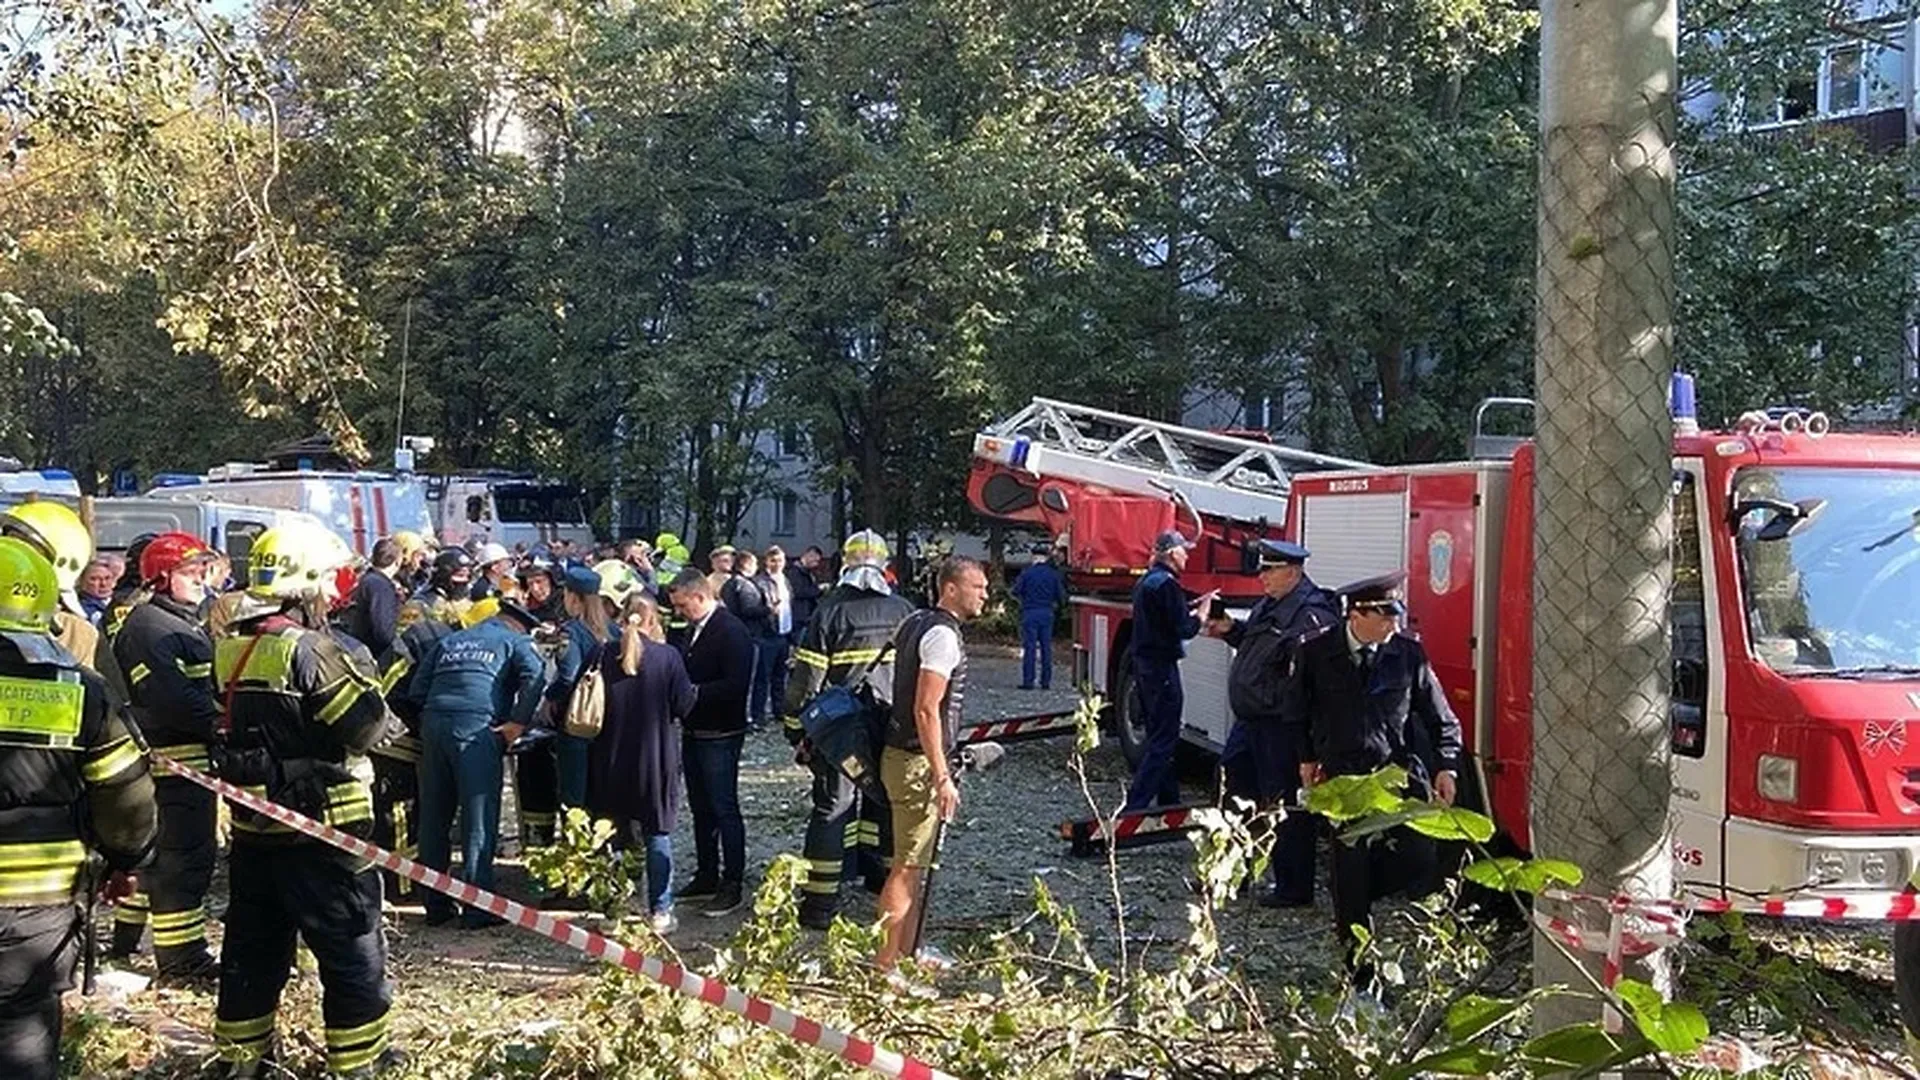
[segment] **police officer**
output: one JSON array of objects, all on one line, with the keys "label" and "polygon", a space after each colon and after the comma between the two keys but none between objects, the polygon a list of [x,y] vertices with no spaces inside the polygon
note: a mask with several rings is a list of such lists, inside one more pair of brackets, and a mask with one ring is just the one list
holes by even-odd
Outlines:
[{"label": "police officer", "polygon": [[813,756],[798,717],[812,699],[827,687],[847,686],[865,675],[877,701],[890,702],[893,684],[892,662],[882,656],[901,623],[915,611],[912,603],[894,594],[883,573],[891,553],[882,537],[870,529],[849,536],[842,548],[843,571],[838,584],[824,595],[793,652],[794,674],[788,685],[783,725],[787,740],[797,748],[796,758],[812,771],[811,810],[804,846],[809,875],[803,885],[798,920],[810,928],[827,928],[836,913],[843,869],[860,873],[865,884],[876,893],[885,883],[892,844],[888,807],[862,792],[834,763]]},{"label": "police officer", "polygon": [[[365,753],[387,735],[391,720],[380,694],[378,673],[363,647],[348,648],[325,628],[343,550],[318,526],[290,525],[267,529],[250,548],[247,589],[232,634],[216,642],[216,677],[231,711],[222,761],[225,779],[318,821],[363,838],[372,834],[372,770]],[[380,881],[368,862],[311,839],[252,811],[235,807],[231,876],[214,1032],[217,1048],[236,1076],[258,1076],[271,1059],[278,1003],[300,938],[319,965],[329,1071],[337,1076],[367,1076],[391,1063],[387,1020],[391,995],[386,982]]]},{"label": "police officer", "polygon": [[1161,533],[1154,545],[1154,562],[1133,591],[1130,648],[1133,684],[1146,726],[1145,744],[1130,785],[1124,809],[1129,812],[1179,804],[1180,798],[1175,762],[1184,698],[1178,664],[1185,654],[1184,642],[1196,635],[1202,626],[1201,613],[1207,611],[1217,594],[1212,591],[1189,604],[1179,579],[1194,543],[1175,530]]},{"label": "police officer", "polygon": [[1229,677],[1229,697],[1236,719],[1220,759],[1228,794],[1266,807],[1277,803],[1289,809],[1279,828],[1270,861],[1274,879],[1272,888],[1260,898],[1267,907],[1302,907],[1312,905],[1314,877],[1314,825],[1308,814],[1295,809],[1299,780],[1295,748],[1282,730],[1279,707],[1284,698],[1284,681],[1291,676],[1291,655],[1300,642],[1323,632],[1339,622],[1338,597],[1315,584],[1305,573],[1308,549],[1284,540],[1258,540],[1252,548],[1263,595],[1244,621],[1225,617],[1208,622],[1208,633],[1222,638],[1237,651]]},{"label": "police officer", "polygon": [[[475,624],[441,639],[414,675],[409,693],[421,710],[422,762],[420,776],[420,863],[447,872],[451,859],[449,836],[457,806],[463,827],[463,879],[480,888],[492,889],[493,860],[498,840],[504,754],[531,722],[545,683],[544,664],[528,635],[538,621],[515,601],[487,598],[491,608],[474,608]],[[453,903],[436,892],[426,895],[427,923],[437,926],[454,918]],[[474,908],[463,916],[462,926],[480,928],[499,924],[499,918]]]},{"label": "police officer", "polygon": [[[1397,632],[1398,618],[1405,610],[1399,591],[1405,575],[1397,573],[1354,583],[1341,590],[1345,627],[1322,633],[1300,645],[1281,716],[1298,753],[1300,782],[1309,787],[1330,776],[1366,775],[1389,764],[1408,771],[1412,796],[1452,805],[1462,750],[1461,730],[1420,643]],[[1370,988],[1372,969],[1358,962],[1353,926],[1371,927],[1370,910],[1374,900],[1403,889],[1415,897],[1433,889],[1437,857],[1433,841],[1403,827],[1389,832],[1387,842],[1335,845],[1331,885],[1337,934],[1347,943],[1347,963],[1358,987]],[[1429,752],[1439,768],[1430,777],[1426,760]]]},{"label": "police officer", "polygon": [[[192,768],[206,770],[221,711],[213,691],[213,644],[200,623],[200,609],[208,594],[206,572],[216,554],[190,534],[169,531],[154,538],[141,554],[140,575],[152,597],[132,609],[112,641],[112,653],[126,678],[132,711],[144,739],[155,751]],[[153,865],[141,876],[150,902],[156,964],[162,984],[211,985],[218,967],[207,946],[205,901],[217,859],[215,796],[184,778],[163,774],[156,782],[161,824]],[[116,951],[139,935],[137,925],[116,921]]]},{"label": "police officer", "polygon": [[90,846],[117,875],[135,869],[150,852],[157,815],[147,759],[109,703],[101,677],[85,668],[50,637],[59,591],[52,565],[24,542],[0,538],[0,776],[6,776],[6,805],[0,812],[0,1075],[13,1080],[52,1080],[58,1074],[62,992],[70,988],[81,942],[81,910],[74,900],[95,885],[85,871]]}]

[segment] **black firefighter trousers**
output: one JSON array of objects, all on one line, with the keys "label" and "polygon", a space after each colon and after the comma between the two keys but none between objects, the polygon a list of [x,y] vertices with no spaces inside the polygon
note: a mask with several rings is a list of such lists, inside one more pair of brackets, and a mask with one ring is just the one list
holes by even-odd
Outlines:
[{"label": "black firefighter trousers", "polygon": [[322,984],[322,1008],[329,1069],[338,1075],[374,1065],[388,1047],[391,992],[385,973],[386,952],[381,923],[381,882],[374,869],[313,842],[272,843],[236,839],[231,858],[231,895],[226,917],[215,1028],[215,1043],[223,1059],[238,1065],[258,1060],[271,1049],[279,999],[293,963],[297,935],[314,954]]},{"label": "black firefighter trousers", "polygon": [[892,847],[890,810],[883,800],[862,791],[835,766],[816,754],[809,763],[813,774],[811,794],[812,805],[803,850],[809,873],[802,887],[801,914],[812,919],[829,919],[836,912],[843,870],[859,874],[868,884],[877,886],[887,875]]},{"label": "black firefighter trousers", "polygon": [[61,1023],[60,994],[71,988],[79,949],[80,910],[74,903],[0,909],[0,1075],[10,1080],[53,1080],[58,1072]]}]

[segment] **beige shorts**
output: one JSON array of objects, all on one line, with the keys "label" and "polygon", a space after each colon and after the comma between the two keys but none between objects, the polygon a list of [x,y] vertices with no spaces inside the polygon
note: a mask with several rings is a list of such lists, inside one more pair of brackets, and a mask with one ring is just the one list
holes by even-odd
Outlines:
[{"label": "beige shorts", "polygon": [[923,869],[933,864],[937,817],[935,788],[931,781],[932,774],[931,763],[923,752],[903,750],[889,746],[884,748],[881,765],[882,781],[890,803],[893,838],[893,864]]}]

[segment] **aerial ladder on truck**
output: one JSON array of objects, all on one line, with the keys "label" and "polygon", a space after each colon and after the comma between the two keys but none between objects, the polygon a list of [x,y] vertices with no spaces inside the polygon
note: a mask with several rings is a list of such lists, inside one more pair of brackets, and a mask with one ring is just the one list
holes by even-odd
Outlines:
[{"label": "aerial ladder on truck", "polygon": [[[991,519],[1043,529],[1066,544],[1068,577],[1074,589],[1075,684],[1091,686],[1115,703],[1113,721],[1130,760],[1138,756],[1137,705],[1131,698],[1125,650],[1130,632],[1131,588],[1150,563],[1153,538],[1177,526],[1197,543],[1181,580],[1194,593],[1217,590],[1226,604],[1252,604],[1261,592],[1246,563],[1251,541],[1282,535],[1293,477],[1301,472],[1369,470],[1371,464],[1230,433],[1210,431],[1052,399],[1035,397],[1025,408],[976,435],[968,495],[974,508]],[[1224,692],[1231,651],[1223,642],[1197,640],[1183,669],[1189,687],[1184,725],[1217,752],[1232,721]],[[1193,804],[1118,817],[1065,822],[1059,831],[1078,854],[1178,840],[1191,824]],[[1021,737],[1043,737],[1073,730],[1070,714],[1053,714],[1019,720]]]}]

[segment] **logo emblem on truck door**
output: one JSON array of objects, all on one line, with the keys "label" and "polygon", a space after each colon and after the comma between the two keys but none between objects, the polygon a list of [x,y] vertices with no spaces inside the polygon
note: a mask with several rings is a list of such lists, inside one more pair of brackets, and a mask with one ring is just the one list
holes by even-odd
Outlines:
[{"label": "logo emblem on truck door", "polygon": [[1910,692],[1906,695],[1910,703],[1916,710],[1920,710],[1920,692]]},{"label": "logo emblem on truck door", "polygon": [[1454,538],[1447,530],[1435,530],[1428,538],[1429,584],[1431,592],[1436,595],[1443,595],[1451,589],[1451,564],[1454,552]]}]

